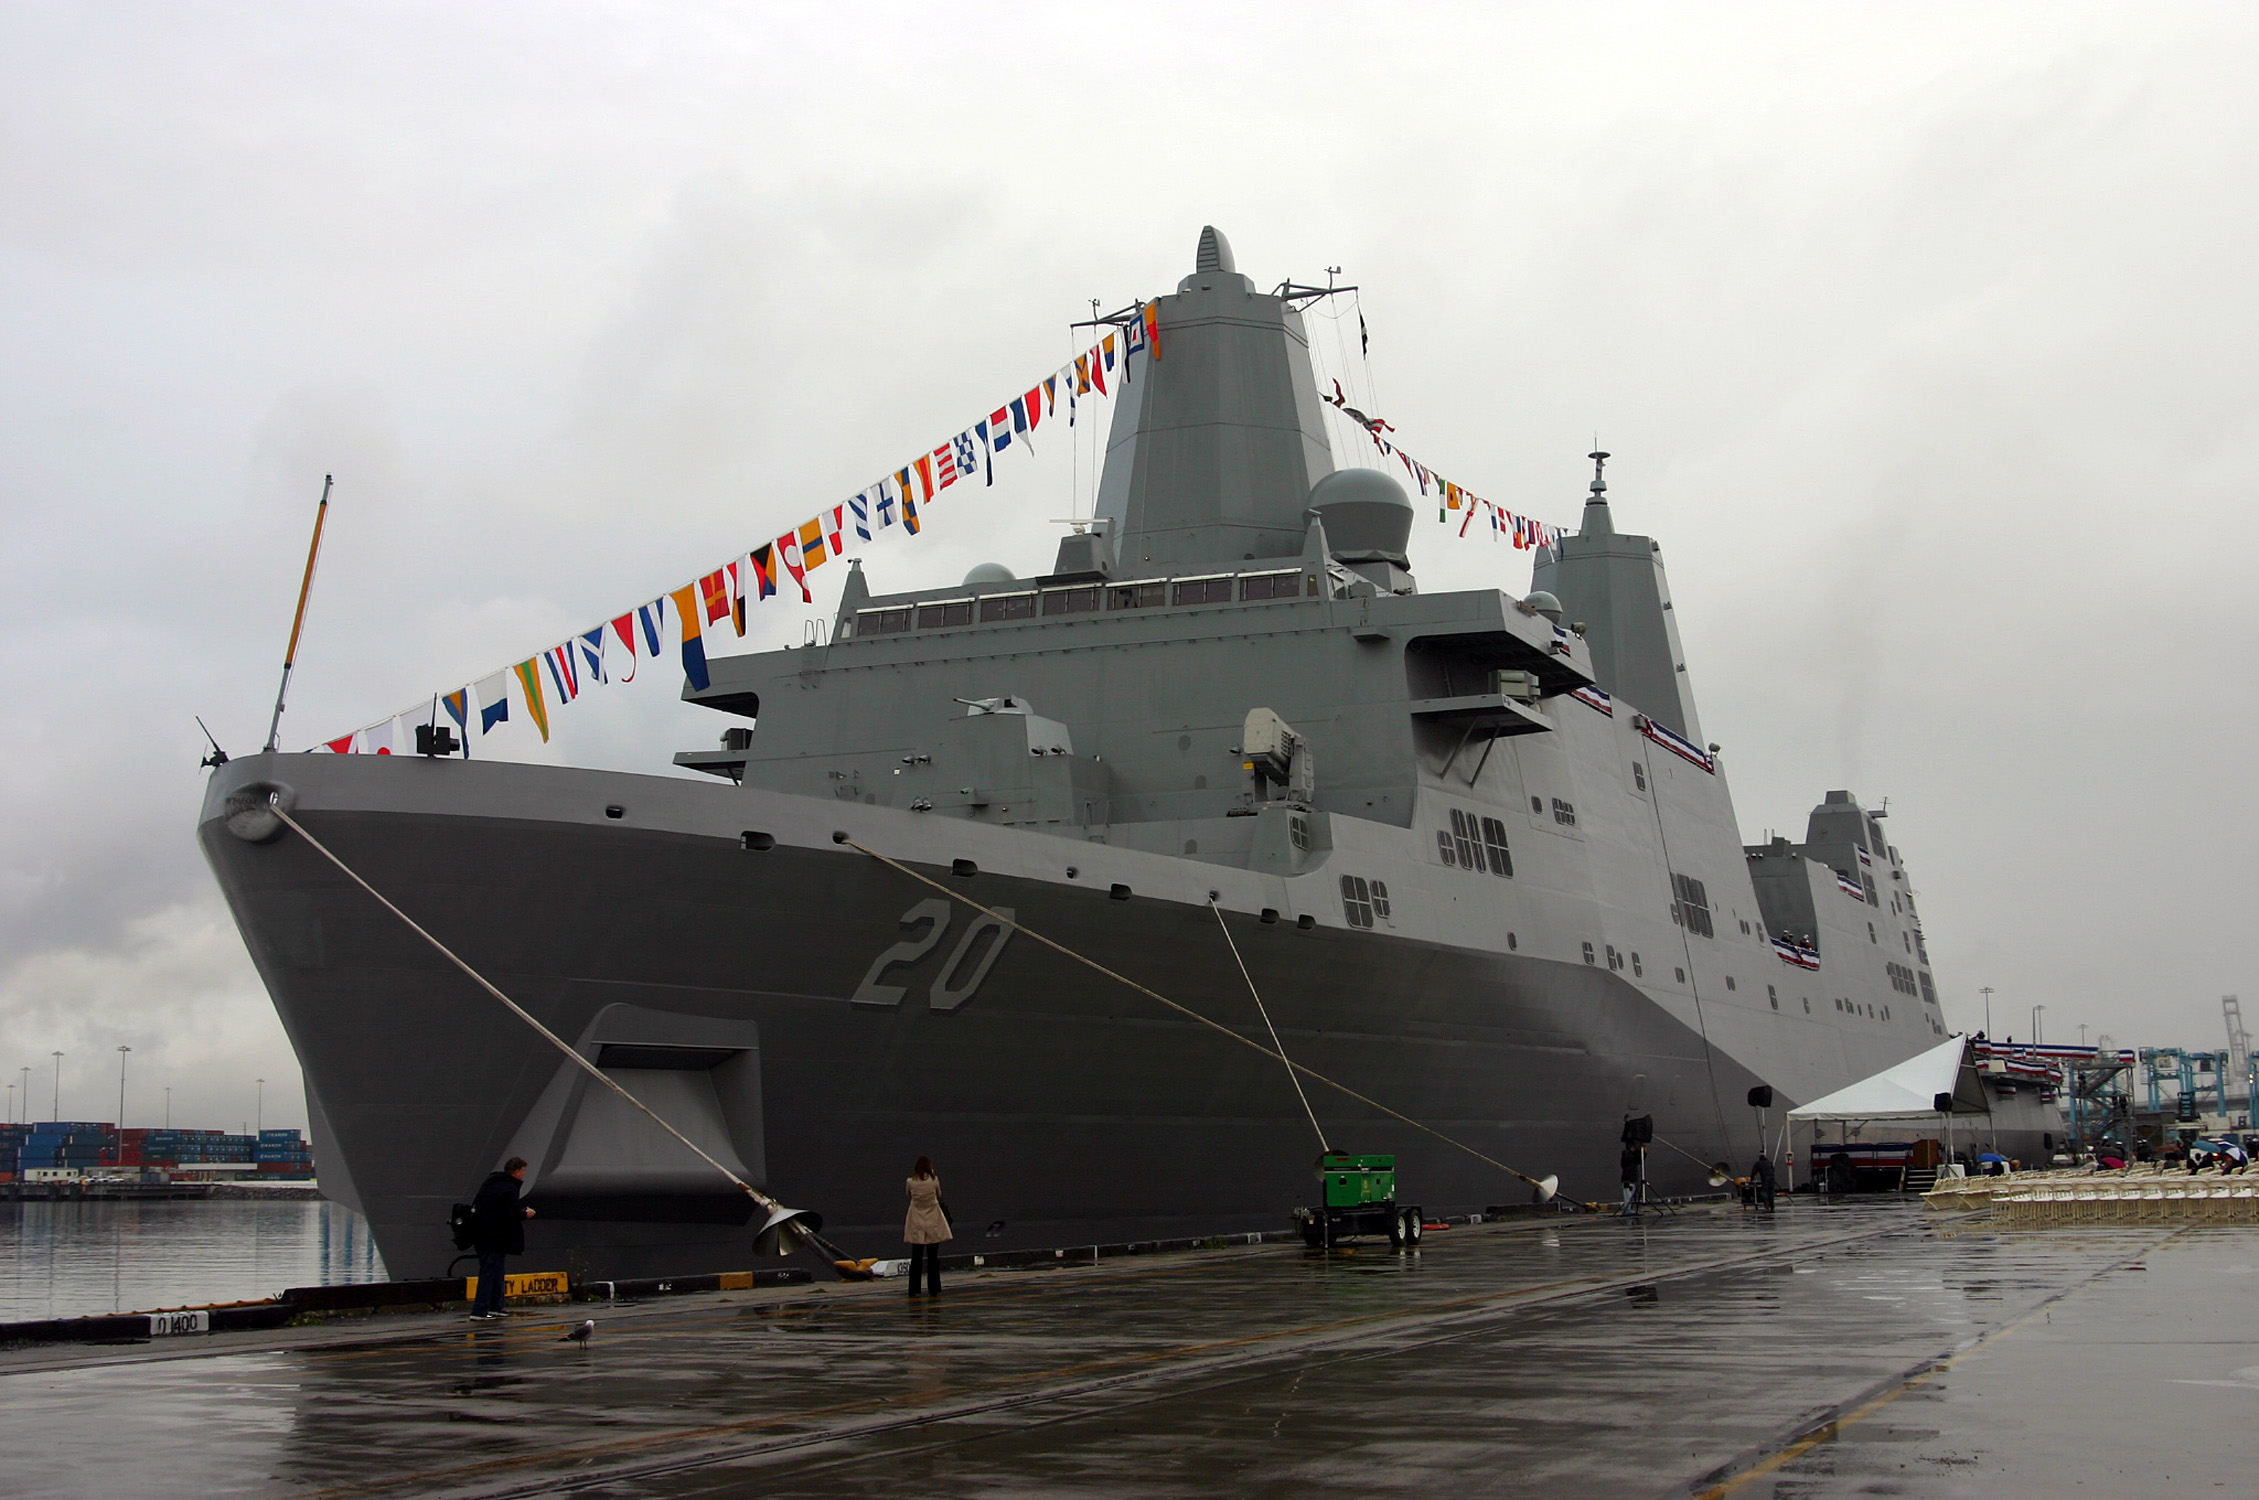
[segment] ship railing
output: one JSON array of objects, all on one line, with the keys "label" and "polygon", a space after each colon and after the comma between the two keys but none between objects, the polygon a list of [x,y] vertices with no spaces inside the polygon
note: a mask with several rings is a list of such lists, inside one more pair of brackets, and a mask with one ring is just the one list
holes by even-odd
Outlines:
[{"label": "ship railing", "polygon": [[1114,613],[1144,609],[1266,603],[1318,597],[1322,586],[1316,574],[1297,568],[1083,582],[871,607],[858,610],[852,619],[852,636],[867,637],[1084,614]]}]

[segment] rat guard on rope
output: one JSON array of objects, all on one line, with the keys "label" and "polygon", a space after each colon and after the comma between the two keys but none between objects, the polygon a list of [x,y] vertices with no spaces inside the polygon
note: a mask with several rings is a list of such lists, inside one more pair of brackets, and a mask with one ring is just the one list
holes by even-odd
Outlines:
[{"label": "rat guard on rope", "polygon": [[270,794],[267,807],[280,821],[559,1052],[722,1175],[769,1215],[753,1240],[757,1254],[788,1254],[788,1247],[809,1247],[830,1260],[843,1280],[868,1280],[873,1276],[874,1258],[852,1259],[821,1235],[822,1216],[811,1211],[788,1208],[742,1179],[535,1018],[377,890],[311,834],[283,807],[280,795]]}]

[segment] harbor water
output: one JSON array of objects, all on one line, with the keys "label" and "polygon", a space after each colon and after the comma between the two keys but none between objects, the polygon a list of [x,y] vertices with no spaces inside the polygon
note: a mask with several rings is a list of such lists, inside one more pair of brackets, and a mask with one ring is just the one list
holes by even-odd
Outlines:
[{"label": "harbor water", "polygon": [[0,1202],[0,1322],[130,1312],[173,1306],[271,1297],[287,1287],[385,1280],[388,1276],[364,1220],[350,1208],[324,1201],[197,1200]]}]

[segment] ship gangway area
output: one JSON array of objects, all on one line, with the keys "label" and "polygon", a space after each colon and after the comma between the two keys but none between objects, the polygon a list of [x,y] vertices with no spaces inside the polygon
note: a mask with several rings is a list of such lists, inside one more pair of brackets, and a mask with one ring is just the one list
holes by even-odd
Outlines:
[{"label": "ship gangway area", "polygon": [[[1895,1202],[1799,1202],[1768,1218],[1708,1207],[1639,1222],[1565,1217],[1433,1231],[1416,1251],[1264,1245],[955,1276],[938,1300],[911,1301],[893,1280],[528,1310],[490,1327],[419,1315],[110,1348],[20,1348],[0,1353],[0,1437],[10,1495],[1179,1496],[1357,1494],[1545,1496],[1978,1496],[2014,1479],[2043,1493],[2259,1494],[2259,1236],[2231,1226],[2078,1227],[2016,1232]],[[598,1328],[584,1345],[559,1336],[591,1312]]]}]

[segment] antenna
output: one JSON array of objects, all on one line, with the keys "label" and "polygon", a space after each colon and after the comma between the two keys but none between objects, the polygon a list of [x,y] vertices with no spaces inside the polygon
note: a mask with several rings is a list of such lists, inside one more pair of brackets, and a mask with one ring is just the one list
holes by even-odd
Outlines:
[{"label": "antenna", "polygon": [[199,761],[199,767],[215,769],[228,763],[229,757],[220,746],[200,716],[195,716],[195,720],[211,747],[213,753]]},{"label": "antenna", "polygon": [[284,705],[314,574],[334,476],[326,474],[318,510],[280,682],[265,753],[273,753],[279,744],[279,722]]}]

